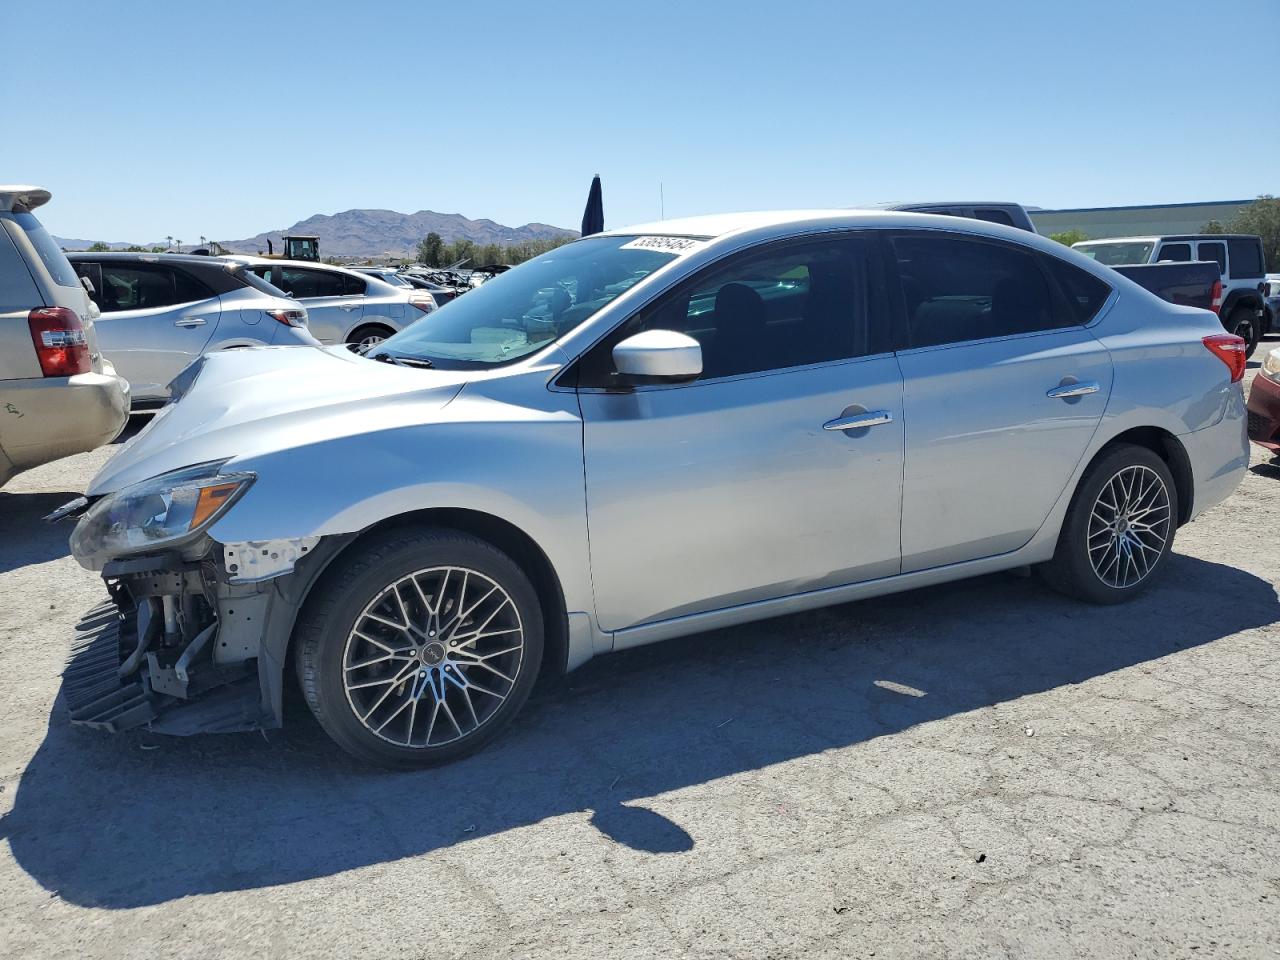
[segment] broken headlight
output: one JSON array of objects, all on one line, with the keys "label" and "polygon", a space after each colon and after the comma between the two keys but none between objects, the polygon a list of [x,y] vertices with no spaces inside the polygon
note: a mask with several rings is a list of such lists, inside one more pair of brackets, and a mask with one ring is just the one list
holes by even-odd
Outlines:
[{"label": "broken headlight", "polygon": [[98,499],[82,517],[71,536],[71,549],[77,560],[88,569],[100,569],[107,560],[162,547],[171,547],[199,533],[227,511],[252,483],[255,475],[248,473],[219,474],[223,461],[174,471],[127,487]]}]

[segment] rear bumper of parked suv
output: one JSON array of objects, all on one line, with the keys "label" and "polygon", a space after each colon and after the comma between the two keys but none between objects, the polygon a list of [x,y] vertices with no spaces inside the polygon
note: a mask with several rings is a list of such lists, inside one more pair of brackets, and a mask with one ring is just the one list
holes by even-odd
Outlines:
[{"label": "rear bumper of parked suv", "polygon": [[1248,438],[1260,446],[1276,453],[1280,453],[1280,384],[1259,373],[1254,379],[1248,399]]},{"label": "rear bumper of parked suv", "polygon": [[4,448],[0,461],[0,484],[7,479],[6,470],[11,474],[68,456],[94,449],[115,439],[124,427],[129,415],[130,389],[128,382],[118,376],[108,363],[102,373],[85,373],[72,376],[0,381],[0,447]]}]

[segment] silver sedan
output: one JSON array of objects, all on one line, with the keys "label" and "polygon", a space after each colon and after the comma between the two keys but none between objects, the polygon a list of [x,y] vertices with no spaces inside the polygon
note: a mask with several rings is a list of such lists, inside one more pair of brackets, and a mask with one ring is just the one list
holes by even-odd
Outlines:
[{"label": "silver sedan", "polygon": [[318,720],[340,746],[369,761],[404,766],[457,759],[492,739],[521,708],[538,673],[571,670],[598,654],[717,627],[1008,569],[1035,567],[1050,587],[1093,604],[1127,601],[1163,573],[1177,529],[1231,494],[1246,469],[1243,345],[1208,312],[1166,304],[1113,271],[1044,238],[998,225],[928,215],[840,211],[720,216],[655,224],[584,238],[501,275],[361,356],[325,348],[209,355],[173,386],[178,397],[95,478],[71,542],[77,560],[106,577],[113,599],[92,618],[65,685],[72,721],[116,730],[143,724],[170,734],[279,726],[283,671],[293,669]]}]

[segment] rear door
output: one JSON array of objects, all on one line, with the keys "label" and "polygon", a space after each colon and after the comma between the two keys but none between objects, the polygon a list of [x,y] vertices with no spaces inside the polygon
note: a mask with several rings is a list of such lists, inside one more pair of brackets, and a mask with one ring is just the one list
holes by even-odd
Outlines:
[{"label": "rear door", "polygon": [[[1014,244],[940,231],[895,233],[887,239],[903,347],[898,354],[904,381],[905,459],[902,505],[903,572],[907,572],[1005,553],[1023,546],[1040,528],[1088,446],[1106,406],[1112,380],[1110,355],[1084,326],[1111,293],[1106,284],[1072,266]],[[1072,293],[1063,294],[1064,281],[1072,285]]]},{"label": "rear door", "polygon": [[131,384],[134,400],[161,399],[167,396],[167,384],[205,349],[220,318],[220,302],[210,289],[188,274],[161,262],[97,260],[76,262],[79,269],[94,280],[94,298],[102,314],[96,324],[101,351]]},{"label": "rear door", "polygon": [[278,286],[307,308],[311,333],[326,344],[341,343],[360,322],[364,309],[363,284],[351,284],[347,276],[341,272],[290,266],[280,266],[281,280]]}]

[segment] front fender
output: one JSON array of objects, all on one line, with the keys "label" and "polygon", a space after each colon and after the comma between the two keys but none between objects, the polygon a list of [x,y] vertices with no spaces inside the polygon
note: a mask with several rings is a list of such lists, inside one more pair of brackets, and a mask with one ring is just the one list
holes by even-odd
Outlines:
[{"label": "front fender", "polygon": [[[494,516],[520,529],[544,551],[560,579],[568,611],[592,611],[580,421],[573,395],[563,395],[564,410],[538,411],[502,405],[483,398],[453,403],[451,419],[335,438],[287,450],[232,461],[228,469],[253,471],[258,479],[237,504],[211,528],[210,535],[221,543],[325,537],[358,533],[380,522],[418,510],[441,508],[470,510]],[[495,419],[496,407],[502,407],[505,415]]]}]

